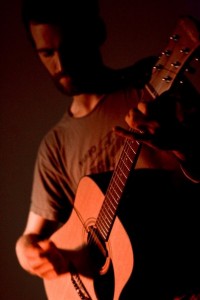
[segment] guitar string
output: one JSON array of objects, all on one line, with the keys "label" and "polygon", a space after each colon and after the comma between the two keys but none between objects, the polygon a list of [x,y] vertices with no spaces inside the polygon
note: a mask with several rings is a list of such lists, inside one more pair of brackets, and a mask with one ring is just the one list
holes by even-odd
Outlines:
[{"label": "guitar string", "polygon": [[[117,165],[115,169],[114,174],[111,179],[105,197],[103,204],[96,222],[96,228],[100,233],[105,242],[108,238],[108,234],[111,229],[111,225],[113,224],[120,198],[127,179],[130,172],[131,168],[130,168],[138,151],[139,143],[135,140],[131,140],[127,138],[122,149],[120,157]],[[90,242],[95,241],[97,242],[98,236],[91,234]],[[128,167],[125,162],[128,156],[130,165]],[[116,170],[120,168],[120,177]],[[115,184],[118,190],[111,188]],[[124,179],[120,179],[121,175],[123,175]],[[131,128],[128,130],[133,131]],[[116,199],[116,194],[117,196],[118,199]],[[137,147],[134,146],[137,144]]]}]

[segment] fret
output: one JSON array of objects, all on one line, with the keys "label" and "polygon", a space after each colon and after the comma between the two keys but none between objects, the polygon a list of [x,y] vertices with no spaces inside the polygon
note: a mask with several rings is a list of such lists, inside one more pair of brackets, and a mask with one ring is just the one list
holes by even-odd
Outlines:
[{"label": "fret", "polygon": [[108,188],[105,197],[104,204],[103,204],[96,222],[96,226],[104,239],[107,240],[113,223],[116,216],[117,209],[125,186],[129,175],[133,166],[135,165],[139,153],[140,147],[140,143],[136,141],[131,141],[126,139],[117,165],[114,173],[112,177]]}]

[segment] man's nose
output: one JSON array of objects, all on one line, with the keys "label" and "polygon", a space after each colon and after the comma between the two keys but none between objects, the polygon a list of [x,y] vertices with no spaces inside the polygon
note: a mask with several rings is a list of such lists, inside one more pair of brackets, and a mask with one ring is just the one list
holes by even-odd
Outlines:
[{"label": "man's nose", "polygon": [[54,58],[54,68],[56,73],[59,73],[63,71],[63,65],[62,58],[59,52],[56,52]]}]

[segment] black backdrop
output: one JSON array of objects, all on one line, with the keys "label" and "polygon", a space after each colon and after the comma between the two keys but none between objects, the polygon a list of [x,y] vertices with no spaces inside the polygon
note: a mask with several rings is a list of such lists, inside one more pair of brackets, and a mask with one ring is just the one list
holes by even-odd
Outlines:
[{"label": "black backdrop", "polygon": [[[0,150],[0,199],[1,203],[0,210],[0,300],[44,300],[45,296],[42,281],[24,272],[18,264],[15,253],[15,241],[22,231],[24,227],[28,210],[34,162],[38,145],[43,135],[59,118],[65,110],[68,99],[56,91],[46,72],[38,62],[31,47],[26,39],[20,19],[20,0],[5,1],[1,0],[0,5],[0,103],[0,137],[1,141]],[[179,16],[183,14],[192,14],[200,19],[200,0],[174,0],[162,1],[156,0],[152,1],[146,0],[100,0],[100,7],[108,28],[108,39],[102,49],[105,63],[115,68],[126,66],[145,56],[158,53],[164,46]]]}]

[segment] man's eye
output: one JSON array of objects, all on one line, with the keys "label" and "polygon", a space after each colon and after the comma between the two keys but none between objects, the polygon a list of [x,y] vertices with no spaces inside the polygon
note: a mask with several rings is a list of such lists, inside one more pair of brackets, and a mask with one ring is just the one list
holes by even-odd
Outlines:
[{"label": "man's eye", "polygon": [[44,50],[46,51],[42,51],[41,54],[42,56],[47,57],[53,56],[54,52],[53,50]]}]

